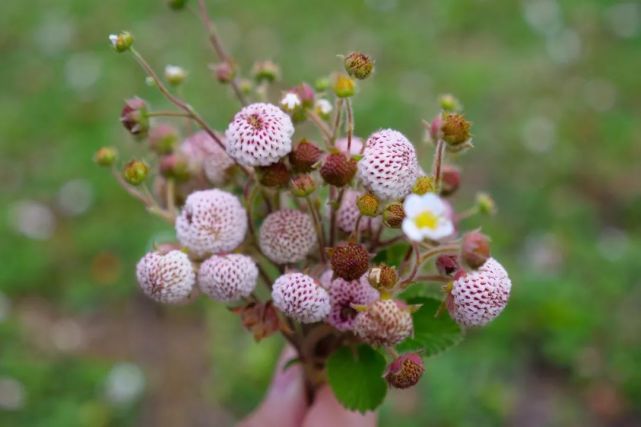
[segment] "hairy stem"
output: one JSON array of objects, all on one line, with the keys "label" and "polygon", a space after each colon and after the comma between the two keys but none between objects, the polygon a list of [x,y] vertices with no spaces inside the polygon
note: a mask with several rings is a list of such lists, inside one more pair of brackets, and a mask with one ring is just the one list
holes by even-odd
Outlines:
[{"label": "hairy stem", "polygon": [[[214,24],[207,11],[205,0],[198,0],[200,16],[207,32],[210,43],[219,60],[233,66],[234,62],[232,57],[226,52],[221,39]],[[230,85],[233,89],[234,93],[242,105],[248,105],[243,94],[239,87],[237,79],[235,78],[230,81]]]},{"label": "hairy stem", "polygon": [[325,142],[328,149],[331,145],[332,135],[332,131],[322,119],[313,111],[308,111],[308,116],[312,122],[316,125],[323,136]]},{"label": "hairy stem", "polygon": [[398,287],[402,289],[406,287],[411,283],[412,283],[418,272],[421,262],[420,246],[416,242],[412,242],[412,249],[415,256],[415,260],[411,271],[407,277],[398,284]]},{"label": "hairy stem", "polygon": [[350,98],[347,98],[346,102],[347,110],[347,154],[351,153],[351,147],[354,129],[354,121],[352,103]]},{"label": "hairy stem", "polygon": [[440,191],[441,176],[442,166],[444,154],[445,145],[443,139],[438,139],[436,146],[434,159],[432,167],[432,173],[434,181],[434,188],[437,193]]},{"label": "hairy stem", "polygon": [[183,112],[165,111],[156,111],[152,112],[148,112],[147,115],[150,117],[182,117],[191,118],[191,116],[187,113]]},{"label": "hairy stem", "polygon": [[132,196],[142,202],[147,211],[161,218],[170,224],[174,224],[176,218],[176,214],[162,208],[158,205],[153,197],[145,187],[143,187],[143,191],[133,187],[124,180],[118,170],[117,171],[114,166],[111,171],[119,185],[124,189]]},{"label": "hairy stem", "polygon": [[330,206],[331,210],[330,217],[330,246],[333,247],[335,243],[337,235],[337,229],[336,225],[337,215],[337,211],[341,205],[344,194],[344,189],[338,190],[338,194],[336,197],[336,187],[332,186],[330,189]]},{"label": "hairy stem", "polygon": [[[160,91],[166,99],[182,110],[193,120],[225,151],[225,145],[215,132],[195,110],[190,105],[180,98],[171,93],[164,84],[150,65],[146,61],[137,50],[132,47],[130,50],[138,63],[153,80]],[[239,166],[248,176],[252,175],[251,171],[244,166],[239,164]]]},{"label": "hairy stem", "polygon": [[317,235],[320,252],[320,257],[323,264],[326,260],[325,255],[325,245],[324,232],[323,227],[316,208],[311,200],[309,196],[305,198],[313,220]]},{"label": "hairy stem", "polygon": [[334,119],[334,123],[332,129],[332,135],[330,144],[332,147],[335,143],[338,136],[338,133],[340,126],[342,115],[342,110],[344,102],[342,98],[338,98],[336,101],[335,115]]}]

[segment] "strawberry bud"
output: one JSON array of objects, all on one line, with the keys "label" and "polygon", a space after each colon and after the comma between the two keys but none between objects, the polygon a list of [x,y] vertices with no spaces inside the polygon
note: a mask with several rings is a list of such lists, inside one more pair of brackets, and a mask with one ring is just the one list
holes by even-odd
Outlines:
[{"label": "strawberry bud", "polygon": [[149,130],[149,123],[148,110],[145,101],[138,97],[134,97],[126,101],[121,113],[120,118],[122,124],[131,134],[137,138],[144,138],[147,134]]},{"label": "strawberry bud", "polygon": [[130,184],[135,186],[139,185],[144,182],[148,175],[149,171],[149,166],[143,161],[133,160],[126,164],[123,170],[123,176],[126,181]]},{"label": "strawberry bud", "polygon": [[450,276],[460,270],[460,266],[457,257],[453,255],[440,255],[436,260],[435,264],[438,272],[442,275],[446,276]]},{"label": "strawberry bud", "polygon": [[359,211],[361,215],[369,217],[373,217],[377,216],[378,209],[380,204],[379,200],[373,194],[369,193],[365,193],[357,199],[356,204]]},{"label": "strawberry bud", "polygon": [[334,93],[340,98],[346,98],[350,97],[354,95],[356,90],[356,83],[349,76],[342,74],[335,77],[333,87]]},{"label": "strawberry bud", "polygon": [[460,184],[460,171],[456,167],[449,165],[445,165],[442,170],[441,181],[441,187],[440,191],[442,196],[448,196],[454,193],[459,188]]},{"label": "strawberry bud", "polygon": [[292,194],[297,197],[305,197],[312,193],[316,187],[315,183],[313,179],[310,175],[299,175],[292,178],[290,185]]},{"label": "strawberry bud", "polygon": [[222,62],[212,66],[211,67],[217,80],[221,83],[227,83],[231,82],[234,78],[236,73],[235,74],[235,69],[233,65],[228,62]]},{"label": "strawberry bud", "polygon": [[432,177],[426,176],[422,176],[417,179],[412,191],[414,194],[423,195],[429,192],[434,192],[434,181]]},{"label": "strawberry bud", "polygon": [[461,258],[467,265],[473,269],[476,269],[482,266],[491,256],[490,249],[489,238],[485,235],[477,231],[472,231],[464,235],[461,250]]},{"label": "strawberry bud", "polygon": [[95,153],[94,158],[95,162],[100,166],[108,167],[113,165],[117,157],[117,152],[115,148],[111,147],[102,147]]},{"label": "strawberry bud", "polygon": [[151,149],[158,154],[168,154],[173,151],[178,141],[179,136],[176,128],[168,124],[161,123],[152,127],[149,132],[149,137],[148,141]]},{"label": "strawberry bud", "polygon": [[392,203],[387,205],[383,213],[383,221],[385,225],[391,228],[400,228],[405,217],[405,213],[402,204],[398,203]]}]

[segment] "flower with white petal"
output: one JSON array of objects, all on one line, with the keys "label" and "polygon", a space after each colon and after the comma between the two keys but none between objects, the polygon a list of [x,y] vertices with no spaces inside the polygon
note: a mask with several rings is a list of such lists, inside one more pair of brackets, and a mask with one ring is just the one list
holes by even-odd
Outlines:
[{"label": "flower with white petal", "polygon": [[454,232],[454,226],[448,214],[448,205],[439,197],[433,193],[427,193],[423,195],[411,194],[405,200],[404,204],[405,218],[402,224],[402,229],[409,239],[416,241],[421,241],[425,239],[439,240],[449,236]]},{"label": "flower with white petal", "polygon": [[280,104],[285,111],[292,112],[303,104],[300,98],[297,94],[292,92],[289,92],[281,99]]},{"label": "flower with white petal", "polygon": [[315,109],[318,114],[322,117],[329,117],[329,114],[332,112],[333,108],[332,104],[326,99],[318,99],[315,103]]},{"label": "flower with white petal", "polygon": [[108,37],[111,44],[114,49],[117,45],[118,41],[118,35],[116,34],[110,34]]},{"label": "flower with white petal", "polygon": [[182,67],[174,65],[167,65],[165,68],[165,79],[172,85],[178,85],[184,81],[187,76],[187,72]]}]

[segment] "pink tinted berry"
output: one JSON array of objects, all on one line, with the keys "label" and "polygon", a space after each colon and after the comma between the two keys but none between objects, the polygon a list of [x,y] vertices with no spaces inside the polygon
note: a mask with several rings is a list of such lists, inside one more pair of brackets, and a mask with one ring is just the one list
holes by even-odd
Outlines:
[{"label": "pink tinted berry", "polygon": [[331,309],[326,321],[340,331],[345,331],[353,329],[355,319],[358,313],[351,305],[368,305],[379,299],[379,293],[369,285],[365,274],[359,280],[349,281],[337,277],[332,281],[334,274],[332,270],[327,270],[321,277],[320,281],[323,287],[328,291],[330,298]]},{"label": "pink tinted berry", "polygon": [[198,282],[202,291],[213,299],[224,302],[236,301],[249,295],[255,290],[258,274],[258,270],[256,264],[250,257],[239,254],[230,254],[226,255],[214,255],[201,264],[198,275]]},{"label": "pink tinted berry", "polygon": [[198,256],[228,252],[236,248],[244,240],[247,229],[247,214],[237,197],[230,193],[215,189],[198,191],[189,195],[181,212],[176,221],[175,227],[178,240],[193,253]]},{"label": "pink tinted berry", "polygon": [[419,173],[416,153],[410,141],[398,131],[387,129],[376,132],[368,138],[362,159],[358,162],[359,176],[364,185],[379,198],[385,200],[397,200],[401,199],[411,192]]},{"label": "pink tinted berry", "polygon": [[484,326],[498,316],[508,303],[511,287],[511,282],[506,271],[494,258],[489,258],[478,270],[466,273],[462,272],[453,283],[453,287],[448,298],[448,309],[454,320],[462,326],[469,327]]},{"label": "pink tinted berry", "polygon": [[234,160],[230,158],[227,154],[207,132],[203,131],[199,131],[190,136],[182,142],[179,152],[188,160],[191,171],[198,173],[203,172],[209,182],[215,185],[223,185],[227,179],[229,170],[234,164]]},{"label": "pink tinted berry", "polygon": [[259,245],[263,253],[271,260],[280,264],[294,263],[303,260],[310,252],[316,244],[317,240],[313,222],[309,215],[297,210],[291,209],[283,209],[269,214],[261,226],[259,233]]},{"label": "pink tinted berry", "polygon": [[286,315],[303,323],[313,323],[323,320],[328,314],[330,310],[330,297],[326,290],[321,287],[311,277],[301,273],[289,273],[281,276],[273,283],[272,298],[275,306]]},{"label": "pink tinted berry", "polygon": [[235,115],[226,132],[227,153],[242,165],[249,166],[266,166],[276,162],[291,151],[294,128],[290,117],[275,105],[264,103],[256,103],[245,107]]},{"label": "pink tinted berry", "polygon": [[138,263],[136,269],[136,276],[140,287],[146,295],[159,302],[164,303],[179,303],[185,301],[191,293],[195,282],[195,274],[191,262],[186,254],[178,250],[171,250],[165,253],[160,251],[147,253]]},{"label": "pink tinted berry", "polygon": [[413,331],[412,317],[407,309],[399,306],[399,302],[389,299],[377,301],[368,306],[366,311],[359,313],[355,319],[354,330],[366,343],[375,346],[394,346],[410,336]]}]

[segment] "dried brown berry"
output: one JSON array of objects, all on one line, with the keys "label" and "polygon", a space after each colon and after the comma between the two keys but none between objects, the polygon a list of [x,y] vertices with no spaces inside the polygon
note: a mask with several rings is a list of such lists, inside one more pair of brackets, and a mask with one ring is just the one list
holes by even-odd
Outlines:
[{"label": "dried brown berry", "polygon": [[398,203],[392,203],[387,205],[383,213],[383,218],[384,224],[391,228],[400,228],[405,217],[405,213],[402,204]]},{"label": "dried brown berry", "polygon": [[345,57],[344,61],[344,65],[345,69],[352,77],[362,80],[366,78],[370,75],[373,70],[374,66],[374,60],[368,55],[361,52],[352,52]]},{"label": "dried brown berry", "polygon": [[282,162],[278,162],[267,166],[262,166],[256,167],[259,182],[266,187],[284,187],[289,183],[290,175],[286,165]]},{"label": "dried brown berry", "polygon": [[373,267],[369,270],[368,276],[368,280],[371,286],[376,289],[380,291],[388,290],[394,287],[398,280],[398,276],[395,268],[389,266],[385,264],[381,264],[381,265]]},{"label": "dried brown berry", "polygon": [[330,262],[335,275],[348,281],[357,280],[368,271],[369,263],[369,255],[366,249],[363,245],[351,242],[341,242],[335,247],[329,250],[330,254]]},{"label": "dried brown berry", "polygon": [[320,161],[323,152],[313,143],[305,139],[302,139],[289,155],[290,164],[291,164],[295,171],[304,173],[312,171],[315,164]]},{"label": "dried brown berry", "polygon": [[422,358],[416,353],[408,353],[397,358],[391,363],[385,376],[385,378],[392,387],[403,389],[416,385],[424,373],[425,370]]},{"label": "dried brown berry", "polygon": [[326,182],[337,187],[343,187],[349,183],[357,172],[357,161],[348,157],[341,153],[332,153],[326,157],[320,170],[320,173],[325,182]]},{"label": "dried brown berry", "polygon": [[441,131],[442,137],[444,141],[451,145],[456,146],[464,143],[470,139],[470,128],[471,124],[465,118],[462,114],[456,113],[444,113],[442,118]]}]

